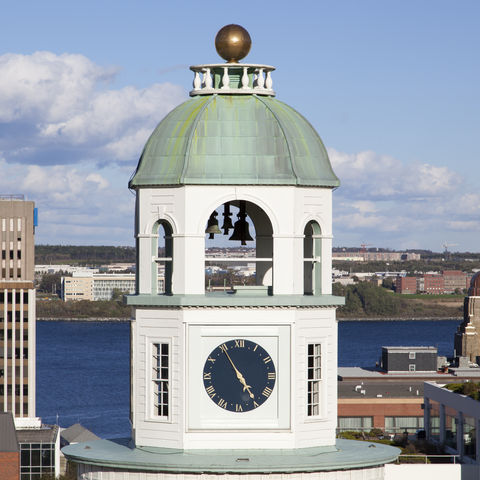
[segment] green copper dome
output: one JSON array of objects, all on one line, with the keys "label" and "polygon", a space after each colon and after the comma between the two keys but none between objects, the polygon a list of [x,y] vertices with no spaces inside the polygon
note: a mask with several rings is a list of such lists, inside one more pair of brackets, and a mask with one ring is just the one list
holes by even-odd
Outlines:
[{"label": "green copper dome", "polygon": [[129,183],[129,188],[199,184],[283,185],[337,187],[340,183],[333,171],[325,148],[319,136],[307,120],[292,108],[272,97],[253,95],[198,95],[178,106],[160,122],[145,145],[135,173]]}]

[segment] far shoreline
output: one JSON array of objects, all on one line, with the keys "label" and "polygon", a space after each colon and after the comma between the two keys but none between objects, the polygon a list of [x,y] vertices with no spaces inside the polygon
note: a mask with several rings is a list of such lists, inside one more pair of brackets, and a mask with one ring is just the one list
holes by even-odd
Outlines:
[{"label": "far shoreline", "polygon": [[[366,321],[370,322],[381,321],[462,321],[464,317],[384,317],[358,317],[354,318],[344,317],[337,317],[337,322],[355,322]],[[38,317],[37,321],[53,322],[56,321],[79,322],[109,322],[113,323],[124,322],[132,322],[131,318],[101,317],[91,317],[87,318],[83,317],[71,317],[67,318],[63,317]]]}]

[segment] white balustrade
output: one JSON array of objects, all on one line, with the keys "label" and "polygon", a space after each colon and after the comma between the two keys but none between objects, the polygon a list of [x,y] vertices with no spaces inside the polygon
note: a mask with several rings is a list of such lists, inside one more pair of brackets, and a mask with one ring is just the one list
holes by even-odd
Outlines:
[{"label": "white balustrade", "polygon": [[273,84],[271,72],[276,68],[265,65],[240,64],[227,63],[229,64],[220,64],[200,65],[189,67],[194,73],[193,89],[190,93],[191,96],[200,95],[206,95],[215,93],[248,94],[255,94],[269,96],[274,96]]}]

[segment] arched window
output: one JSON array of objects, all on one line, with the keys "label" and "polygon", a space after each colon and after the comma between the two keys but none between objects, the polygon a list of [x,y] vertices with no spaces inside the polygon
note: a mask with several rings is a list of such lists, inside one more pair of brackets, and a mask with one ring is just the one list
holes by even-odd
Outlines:
[{"label": "arched window", "polygon": [[171,295],[173,293],[172,286],[173,260],[173,240],[172,235],[173,231],[171,226],[166,220],[159,220],[155,225],[154,232],[159,234],[152,238],[152,255],[153,259],[152,268],[152,293]]},{"label": "arched window", "polygon": [[272,224],[264,210],[254,203],[244,200],[232,200],[221,205],[212,212],[206,226],[205,257],[206,291],[223,290],[235,290],[239,292],[243,292],[271,294],[273,280],[272,265],[273,249]]},{"label": "arched window", "polygon": [[314,221],[309,221],[304,230],[304,295],[321,295],[321,230],[319,224]]}]

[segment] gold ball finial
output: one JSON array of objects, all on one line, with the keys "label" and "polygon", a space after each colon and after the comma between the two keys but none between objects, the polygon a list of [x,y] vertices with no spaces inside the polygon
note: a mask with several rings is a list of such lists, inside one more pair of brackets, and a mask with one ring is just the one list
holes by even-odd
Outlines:
[{"label": "gold ball finial", "polygon": [[251,39],[248,31],[241,26],[235,24],[231,24],[223,27],[219,30],[215,38],[215,46],[218,54],[229,63],[237,63],[249,53],[251,46]]}]

